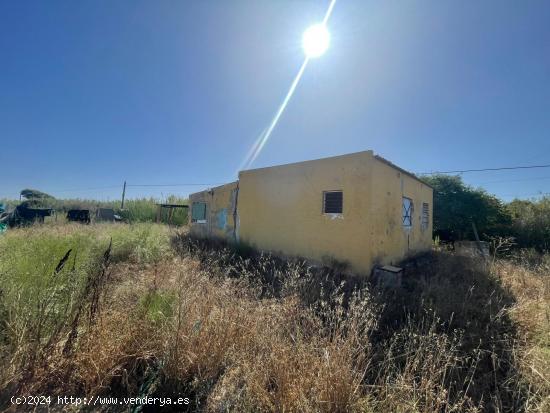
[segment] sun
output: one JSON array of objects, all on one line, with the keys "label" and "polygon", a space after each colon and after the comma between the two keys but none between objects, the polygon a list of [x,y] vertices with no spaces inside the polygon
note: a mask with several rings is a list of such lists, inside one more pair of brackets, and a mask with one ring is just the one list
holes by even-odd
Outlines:
[{"label": "sun", "polygon": [[308,58],[315,58],[323,55],[328,48],[330,43],[330,34],[324,24],[321,23],[310,26],[304,33],[302,39],[302,45],[305,53]]}]

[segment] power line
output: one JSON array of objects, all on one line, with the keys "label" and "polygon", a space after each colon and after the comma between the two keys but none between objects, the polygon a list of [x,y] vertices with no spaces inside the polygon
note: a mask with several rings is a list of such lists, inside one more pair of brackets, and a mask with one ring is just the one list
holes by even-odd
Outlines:
[{"label": "power line", "polygon": [[546,177],[534,177],[530,178],[514,179],[503,180],[491,181],[482,182],[475,184],[478,185],[483,185],[497,183],[521,182],[529,181],[542,180],[546,180],[550,179],[550,176]]},{"label": "power line", "polygon": [[417,174],[421,175],[447,174],[456,173],[479,172],[493,171],[510,170],[527,169],[546,168],[550,168],[550,164],[545,164],[541,165],[517,166],[511,167],[487,168],[475,169],[457,170],[445,171],[423,172]]},{"label": "power line", "polygon": [[[183,183],[181,184],[128,184],[127,187],[166,187],[189,186],[203,186],[220,185],[224,183]],[[106,189],[120,189],[122,185],[113,185],[109,186],[94,187],[84,188],[80,188],[57,190],[50,190],[49,192],[59,193],[72,192],[79,192],[92,191]]]},{"label": "power line", "polygon": [[513,194],[502,194],[499,196],[506,197],[520,197],[533,196],[546,197],[550,195],[550,192],[537,192],[539,193],[535,193]]},{"label": "power line", "polygon": [[73,189],[57,190],[53,190],[49,192],[53,192],[60,193],[69,192],[74,192],[89,191],[105,189],[109,189],[120,188],[120,185],[115,185],[117,186],[112,185],[114,186],[107,186],[97,187]]},{"label": "power line", "polygon": [[205,186],[218,185],[222,185],[225,183],[184,183],[180,184],[129,184],[126,186],[131,187],[169,187],[188,186]]},{"label": "power line", "polygon": [[[47,193],[70,193],[85,192],[102,190],[111,189],[120,189],[122,185],[111,185],[109,186],[102,186],[94,187],[78,188],[55,190],[46,190]],[[212,186],[221,185],[225,183],[181,183],[179,184],[128,184],[127,187],[174,187],[197,186]],[[8,199],[9,195],[4,198]],[[16,194],[19,196],[19,193]]]}]

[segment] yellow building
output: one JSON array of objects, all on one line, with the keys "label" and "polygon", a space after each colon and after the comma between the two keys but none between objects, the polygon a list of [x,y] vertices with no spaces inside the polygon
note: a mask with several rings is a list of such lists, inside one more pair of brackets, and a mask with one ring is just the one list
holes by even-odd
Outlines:
[{"label": "yellow building", "polygon": [[406,171],[370,151],[240,172],[238,181],[191,195],[190,223],[192,235],[204,237],[219,237],[232,242],[242,242],[259,249],[286,256],[301,256],[318,263],[333,260],[347,263],[354,272],[369,273],[374,265],[394,264],[407,257],[430,249],[432,240],[432,216],[433,192],[431,187]]}]

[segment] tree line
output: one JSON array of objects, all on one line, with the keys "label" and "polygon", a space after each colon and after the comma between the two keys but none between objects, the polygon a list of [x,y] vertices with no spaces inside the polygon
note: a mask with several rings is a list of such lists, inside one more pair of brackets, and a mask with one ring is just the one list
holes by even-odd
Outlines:
[{"label": "tree line", "polygon": [[516,199],[508,203],[504,202],[480,188],[474,188],[465,184],[460,176],[434,175],[421,178],[434,188],[434,210],[433,214],[434,236],[447,240],[474,239],[472,221],[475,225],[480,237],[487,240],[496,237],[513,237],[517,246],[525,248],[534,248],[542,252],[550,250],[550,197],[544,197],[537,200],[520,200]]}]

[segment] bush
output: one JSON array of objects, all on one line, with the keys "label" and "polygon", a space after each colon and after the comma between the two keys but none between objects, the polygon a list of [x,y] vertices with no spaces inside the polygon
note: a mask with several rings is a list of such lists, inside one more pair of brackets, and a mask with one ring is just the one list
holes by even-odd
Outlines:
[{"label": "bush", "polygon": [[544,197],[537,201],[513,200],[507,207],[513,218],[510,234],[514,236],[518,245],[524,248],[534,248],[540,252],[550,251],[550,197]]},{"label": "bush", "polygon": [[434,175],[421,178],[434,187],[433,228],[435,234],[446,240],[474,239],[472,221],[476,226],[480,237],[486,237],[502,235],[508,235],[511,222],[511,218],[502,201],[480,188],[476,189],[464,184],[460,176]]},{"label": "bush", "polygon": [[170,254],[170,246],[167,234],[167,228],[160,225],[149,224],[145,223],[137,223],[139,224],[121,225],[114,225],[107,231],[107,235],[112,237],[113,247],[112,257],[114,262],[119,262],[128,261],[136,263],[152,263],[156,262]]}]

